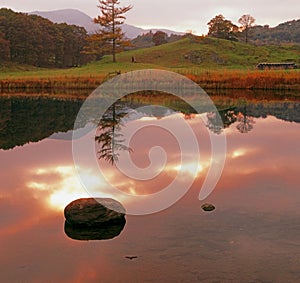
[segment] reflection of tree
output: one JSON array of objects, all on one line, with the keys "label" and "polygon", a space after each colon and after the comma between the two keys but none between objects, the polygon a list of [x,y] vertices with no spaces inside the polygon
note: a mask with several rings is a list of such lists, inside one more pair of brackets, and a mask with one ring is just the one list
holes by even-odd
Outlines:
[{"label": "reflection of tree", "polygon": [[250,132],[253,128],[253,124],[255,124],[254,118],[247,115],[247,108],[248,107],[244,106],[244,109],[236,115],[236,119],[238,123],[237,128],[240,133],[246,133]]},{"label": "reflection of tree", "polygon": [[253,129],[253,124],[255,124],[254,118],[247,115],[247,106],[245,105],[243,109],[238,112],[235,110],[231,108],[231,109],[222,110],[217,113],[215,112],[211,112],[207,114],[207,126],[213,133],[217,134],[221,134],[224,128],[228,128],[232,123],[238,122],[238,125],[236,127],[240,133],[247,133]]},{"label": "reflection of tree", "polygon": [[224,128],[226,128],[236,121],[236,118],[233,110],[231,109],[225,109],[227,110],[222,110],[217,113],[215,112],[211,112],[207,114],[207,126],[213,133],[217,134],[221,134]]},{"label": "reflection of tree", "polygon": [[223,122],[224,126],[224,128],[228,128],[229,126],[235,122],[236,122],[236,116],[233,109],[226,109],[228,110],[221,111],[219,112]]},{"label": "reflection of tree", "polygon": [[114,163],[118,161],[119,156],[118,152],[124,150],[131,151],[131,149],[123,144],[125,140],[120,132],[121,125],[121,118],[125,116],[127,113],[124,106],[121,102],[116,102],[106,111],[99,123],[98,131],[100,134],[95,137],[95,141],[99,143],[100,148],[98,152],[99,156],[99,159],[103,159],[107,161],[113,165]]},{"label": "reflection of tree", "polygon": [[219,113],[215,112],[210,112],[208,113],[207,114],[207,125],[208,129],[212,131],[213,133],[217,134],[221,134],[222,132],[224,127],[223,122]]}]

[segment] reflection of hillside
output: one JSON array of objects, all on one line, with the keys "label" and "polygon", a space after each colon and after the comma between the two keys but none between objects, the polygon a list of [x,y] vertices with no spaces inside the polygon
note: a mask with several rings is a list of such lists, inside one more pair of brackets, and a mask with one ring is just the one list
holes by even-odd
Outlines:
[{"label": "reflection of hillside", "polygon": [[0,99],[0,148],[4,149],[8,149],[31,142],[36,142],[48,137],[56,132],[64,132],[73,128],[74,121],[82,103],[81,101],[68,101],[42,98],[34,99],[23,98],[25,99],[17,98],[19,99]]},{"label": "reflection of hillside", "polygon": [[[300,103],[296,102],[284,102],[280,101],[274,102],[257,102],[241,101],[236,100],[236,106],[228,107],[233,104],[228,104],[227,109],[225,103],[219,103],[218,109],[222,109],[224,110],[219,110],[220,116],[223,122],[225,128],[229,127],[233,123],[237,122],[237,129],[242,133],[246,133],[252,130],[255,123],[254,118],[264,118],[268,116],[273,116],[279,119],[284,121],[300,123]],[[221,131],[221,129],[218,130],[214,128],[214,124],[211,118],[212,113],[208,113],[208,128],[217,133]]]},{"label": "reflection of hillside", "polygon": [[[265,102],[251,103],[247,103],[247,113],[248,115],[256,118],[269,116],[270,115],[282,120],[287,121],[300,123],[300,102],[284,102],[281,101],[277,102]],[[241,107],[237,107],[237,110],[241,110],[243,108]]]},{"label": "reflection of hillside", "polygon": [[[4,149],[8,149],[25,144],[29,142],[36,142],[48,137],[57,132],[65,132],[73,129],[75,119],[84,100],[62,100],[42,98],[16,98],[12,99],[4,98],[0,98],[0,148]],[[226,128],[235,121],[231,116],[243,111],[246,104],[247,106],[247,116],[257,118],[272,115],[279,119],[286,121],[292,121],[300,123],[300,102],[274,101],[265,102],[249,101],[238,99],[216,97],[213,99],[219,111]],[[188,115],[196,111],[183,101],[179,99],[175,99],[168,96],[151,95],[145,96],[137,95],[122,99],[126,111],[147,105],[161,105]],[[166,113],[143,113],[145,114],[160,117],[170,115],[171,112],[166,110]]]}]

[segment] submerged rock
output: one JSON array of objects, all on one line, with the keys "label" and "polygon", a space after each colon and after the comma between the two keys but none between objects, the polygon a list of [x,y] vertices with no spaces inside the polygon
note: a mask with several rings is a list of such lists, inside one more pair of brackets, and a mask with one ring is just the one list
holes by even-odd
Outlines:
[{"label": "submerged rock", "polygon": [[209,212],[215,210],[215,206],[211,204],[206,203],[202,205],[201,208],[205,211]]},{"label": "submerged rock", "polygon": [[82,198],[74,201],[67,205],[64,211],[66,222],[73,226],[100,226],[106,224],[110,224],[120,222],[122,223],[125,219],[125,209],[122,204],[115,200],[106,198]]},{"label": "submerged rock", "polygon": [[93,226],[74,226],[65,221],[65,225],[64,230],[66,235],[70,238],[76,240],[84,241],[95,240],[105,240],[112,239],[120,235],[120,234],[124,228],[126,223],[125,217],[124,217],[118,221],[111,224],[105,224],[107,225],[102,224],[101,226],[97,225]]}]

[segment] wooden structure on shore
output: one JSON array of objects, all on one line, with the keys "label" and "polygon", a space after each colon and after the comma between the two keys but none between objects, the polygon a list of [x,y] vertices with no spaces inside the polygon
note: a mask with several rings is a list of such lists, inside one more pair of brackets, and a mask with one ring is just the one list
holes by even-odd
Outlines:
[{"label": "wooden structure on shore", "polygon": [[262,70],[274,70],[291,69],[297,69],[298,67],[295,63],[291,62],[287,62],[289,63],[259,63],[256,67],[257,69]]}]

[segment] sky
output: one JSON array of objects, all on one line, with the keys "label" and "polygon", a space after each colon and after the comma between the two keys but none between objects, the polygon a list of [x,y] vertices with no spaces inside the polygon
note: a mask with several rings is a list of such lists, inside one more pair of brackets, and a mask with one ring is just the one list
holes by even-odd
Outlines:
[{"label": "sky", "polygon": [[[263,25],[267,24],[271,26],[275,26],[286,21],[300,18],[300,0],[274,0],[270,1],[252,0],[245,1],[241,0],[165,0],[121,0],[121,5],[133,4],[133,9],[127,15],[126,23],[140,27],[147,28],[166,28],[182,32],[191,31],[196,34],[206,34],[208,30],[207,25],[210,19],[219,14],[223,14],[226,18],[237,24],[239,17],[245,14],[251,14],[256,20],[256,24]],[[94,17],[99,13],[97,8],[98,0],[54,0],[50,1],[30,0],[25,1],[19,0],[0,0],[0,7],[7,7],[19,12],[42,11],[46,11],[70,8],[81,10],[90,16]]]}]

